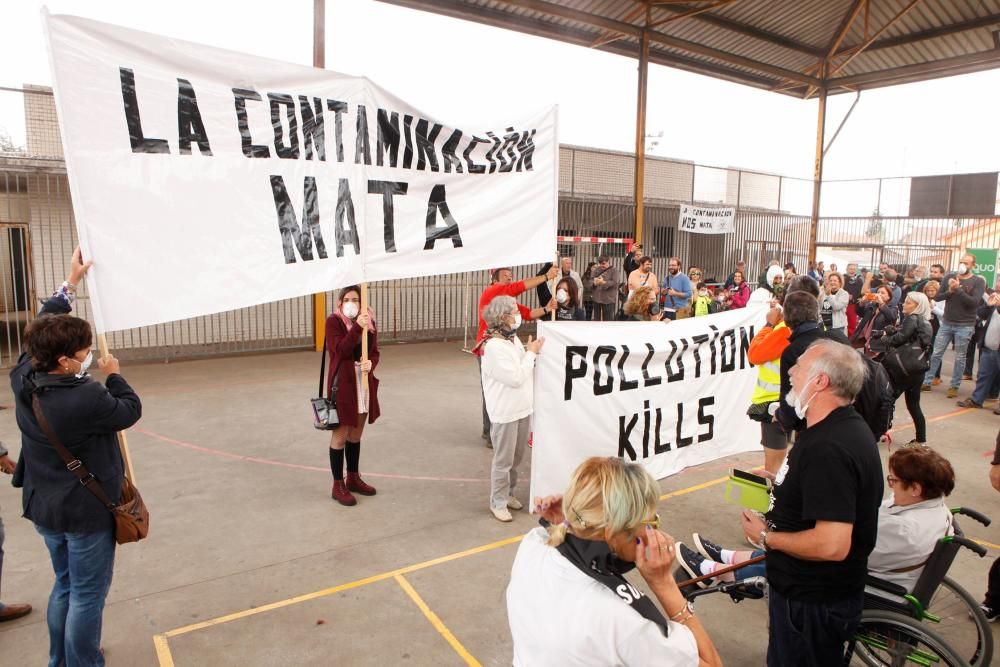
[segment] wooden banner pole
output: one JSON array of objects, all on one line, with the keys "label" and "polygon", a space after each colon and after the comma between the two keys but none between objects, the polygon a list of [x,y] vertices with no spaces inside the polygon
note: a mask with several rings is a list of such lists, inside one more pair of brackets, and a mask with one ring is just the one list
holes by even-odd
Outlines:
[{"label": "wooden banner pole", "polygon": [[[363,313],[368,314],[368,284],[365,282],[360,284],[361,292],[360,298],[361,300],[359,314]],[[368,327],[364,327],[362,334],[361,345],[361,355],[362,362],[368,361]],[[362,385],[365,396],[368,393],[369,387],[368,371],[363,371],[362,376]]]},{"label": "wooden banner pole", "polygon": [[[125,468],[125,475],[134,485],[137,484],[131,459],[126,434],[123,430],[117,433],[118,442]],[[105,334],[99,334],[97,339],[100,358],[104,358],[108,356],[109,352]]]}]

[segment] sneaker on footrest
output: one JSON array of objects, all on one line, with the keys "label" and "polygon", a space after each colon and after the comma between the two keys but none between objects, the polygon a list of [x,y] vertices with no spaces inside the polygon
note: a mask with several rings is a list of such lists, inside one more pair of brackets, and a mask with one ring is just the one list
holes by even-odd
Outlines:
[{"label": "sneaker on footrest", "polygon": [[723,548],[696,532],[692,534],[692,539],[697,551],[707,558],[718,563],[725,564],[722,557],[722,549]]},{"label": "sneaker on footrest", "polygon": [[1000,617],[1000,610],[995,609],[984,604],[980,604],[980,608],[986,618],[987,621],[992,622],[996,622]]},{"label": "sneaker on footrest", "polygon": [[[703,576],[701,570],[701,563],[707,559],[700,554],[692,550],[681,542],[676,542],[675,547],[676,559],[681,568],[692,578],[697,578]],[[701,588],[706,588],[715,581],[712,579],[707,579],[693,584]]]}]

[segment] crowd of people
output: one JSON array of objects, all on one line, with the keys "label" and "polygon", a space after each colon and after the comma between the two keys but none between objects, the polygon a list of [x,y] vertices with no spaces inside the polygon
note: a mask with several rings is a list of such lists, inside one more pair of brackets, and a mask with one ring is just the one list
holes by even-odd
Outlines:
[{"label": "crowd of people", "polygon": [[[516,664],[648,664],[721,665],[711,639],[671,574],[675,566],[709,579],[725,567],[748,564],[719,578],[767,577],[769,588],[768,664],[838,664],[860,617],[865,578],[870,570],[906,587],[913,585],[935,543],[952,528],[945,499],[956,485],[951,464],[929,445],[919,397],[937,384],[944,351],[953,343],[956,355],[948,394],[951,398],[979,361],[975,389],[959,406],[980,409],[1000,391],[1000,294],[972,272],[974,256],[965,255],[953,273],[938,265],[901,272],[885,264],[870,273],[848,263],[844,275],[817,262],[805,276],[775,261],[763,270],[751,290],[743,261],[715,288],[707,287],[702,270],[671,257],[662,282],[652,272],[652,261],[637,244],[619,270],[603,255],[579,274],[567,256],[543,267],[536,276],[515,282],[510,268],[495,269],[479,300],[480,323],[475,349],[482,387],[484,440],[493,448],[488,509],[497,520],[508,523],[524,504],[517,499],[518,469],[530,439],[534,367],[546,341],[518,338],[520,324],[530,319],[671,321],[759,303],[769,307],[747,354],[759,374],[746,413],[759,424],[765,474],[774,481],[767,513],[743,512],[739,521],[754,550],[724,548],[697,532],[691,548],[667,535],[657,513],[658,485],[643,467],[614,458],[592,458],[579,465],[564,495],[533,499],[542,524],[521,541],[506,596]],[[47,546],[56,577],[46,615],[50,639],[50,665],[104,665],[100,644],[102,612],[113,574],[116,524],[110,509],[70,472],[48,435],[57,432],[114,504],[122,493],[124,465],[114,434],[139,421],[143,406],[110,354],[96,361],[107,377],[103,384],[91,378],[93,334],[87,321],[70,314],[77,287],[89,268],[76,249],[67,278],[25,330],[25,350],[10,375],[22,445],[16,465],[0,446],[0,467],[23,491],[23,511]],[[359,475],[360,448],[365,426],[378,420],[378,328],[373,310],[362,311],[362,288],[350,285],[337,293],[335,310],[326,321],[327,390],[335,392],[340,423],[328,442],[334,500],[347,507],[377,492]],[[917,437],[890,457],[884,478],[877,443],[888,430],[894,403],[902,395],[913,418]],[[1000,558],[991,567],[983,611],[989,620],[1000,618]],[[659,608],[623,577],[636,567],[658,601]],[[30,605],[0,604],[0,623],[31,613]],[[989,479],[1000,492],[1000,433]],[[535,308],[517,301],[534,287],[539,301]],[[4,534],[0,522],[0,568]]]},{"label": "crowd of people", "polygon": [[[937,543],[953,529],[945,499],[956,485],[952,465],[929,445],[919,397],[934,386],[947,345],[955,343],[955,366],[948,396],[954,398],[967,366],[969,340],[979,347],[979,376],[972,396],[958,404],[972,409],[997,396],[997,347],[1000,342],[1000,295],[972,272],[974,257],[966,255],[952,274],[939,265],[899,272],[886,264],[871,272],[848,263],[844,274],[817,262],[802,276],[792,266],[771,262],[750,291],[742,261],[715,291],[708,289],[697,266],[684,273],[679,258],[669,258],[667,275],[659,282],[639,245],[624,260],[621,320],[666,321],[710,314],[755,303],[770,305],[747,354],[759,373],[746,413],[760,423],[765,473],[773,482],[768,512],[742,512],[743,533],[756,550],[725,549],[696,532],[692,549],[659,530],[655,483],[641,467],[615,458],[587,460],[578,467],[564,495],[533,499],[543,527],[526,534],[515,560],[506,596],[516,664],[548,664],[553,652],[578,651],[566,664],[644,664],[655,654],[658,664],[709,665],[720,663],[713,643],[669,573],[677,565],[706,586],[720,569],[724,578],[767,577],[769,614],[768,665],[840,665],[861,618],[866,578],[871,571],[910,590]],[[522,306],[513,299],[529,285],[498,281],[484,292],[479,348],[485,351],[481,369],[485,408],[495,446],[490,505],[494,517],[506,522],[522,504],[513,497],[517,464],[529,435],[532,369],[545,340],[521,344],[516,337]],[[916,437],[890,457],[885,478],[877,444],[887,439],[895,403],[902,395],[914,421]],[[584,307],[579,319],[608,320],[617,273],[604,255],[581,275],[585,295],[594,298],[594,266],[602,283],[602,308]],[[572,274],[572,262],[562,257],[556,276],[548,264],[535,280],[558,280],[555,300],[539,285],[541,315],[549,313]],[[992,569],[982,610],[990,621],[1000,617],[1000,558]],[[635,566],[660,604],[662,612],[622,576]],[[990,480],[1000,491],[1000,458],[995,458]],[[583,607],[588,610],[588,622],[571,621]],[[527,611],[543,607],[548,611],[540,617]]]}]

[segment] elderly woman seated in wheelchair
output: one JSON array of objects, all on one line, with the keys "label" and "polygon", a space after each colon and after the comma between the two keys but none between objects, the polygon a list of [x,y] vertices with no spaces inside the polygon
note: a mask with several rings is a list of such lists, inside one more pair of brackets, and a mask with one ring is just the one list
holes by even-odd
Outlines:
[{"label": "elderly woman seated in wheelchair", "polygon": [[[869,578],[862,624],[853,648],[866,665],[896,664],[883,656],[907,659],[935,654],[945,664],[989,664],[992,653],[992,634],[975,600],[962,588],[945,575],[961,545],[983,556],[986,550],[963,536],[953,515],[963,513],[987,525],[990,519],[968,509],[949,510],[944,500],[954,488],[954,470],[948,461],[930,448],[922,447],[899,449],[889,458],[887,482],[893,493],[880,505],[877,543],[869,558]],[[678,579],[686,574],[693,578],[685,588],[690,599],[715,590],[728,592],[737,602],[744,597],[760,597],[766,572],[762,551],[725,549],[704,536],[694,532],[693,541],[696,551],[677,541]],[[921,620],[932,621],[930,626],[921,625]],[[893,650],[903,647],[903,656]]]}]

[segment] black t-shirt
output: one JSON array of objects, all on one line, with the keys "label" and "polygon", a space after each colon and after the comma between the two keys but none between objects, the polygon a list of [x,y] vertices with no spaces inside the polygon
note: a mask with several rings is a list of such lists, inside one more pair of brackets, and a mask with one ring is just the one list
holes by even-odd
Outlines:
[{"label": "black t-shirt", "polygon": [[857,274],[853,279],[845,274],[844,277],[844,288],[851,296],[853,301],[857,301],[860,297],[863,284],[863,278]]},{"label": "black t-shirt", "polygon": [[798,532],[814,528],[817,521],[853,523],[850,551],[846,559],[838,562],[802,560],[778,551],[768,551],[766,560],[769,583],[782,595],[791,599],[814,602],[835,601],[861,592],[864,587],[868,556],[876,543],[878,512],[883,493],[883,482],[881,462],[872,432],[852,406],[834,409],[822,422],[801,432],[777,478],[772,494],[772,506],[766,517],[775,530],[781,532]]}]

